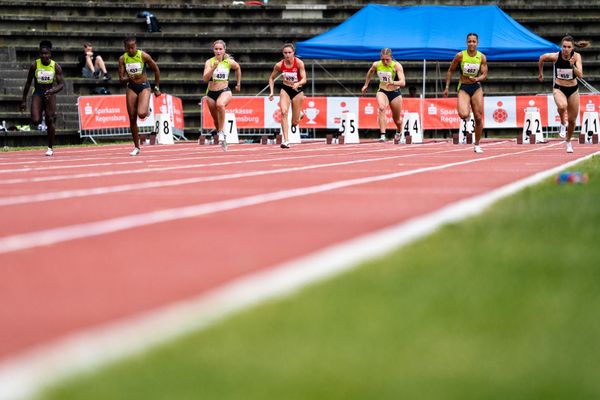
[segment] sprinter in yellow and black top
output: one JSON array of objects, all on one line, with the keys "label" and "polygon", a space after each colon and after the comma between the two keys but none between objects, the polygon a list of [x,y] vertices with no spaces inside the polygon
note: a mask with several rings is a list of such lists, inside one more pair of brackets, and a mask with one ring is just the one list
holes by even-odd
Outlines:
[{"label": "sprinter in yellow and black top", "polygon": [[386,141],[386,129],[387,125],[386,110],[389,105],[392,112],[392,116],[397,129],[396,135],[401,134],[403,121],[402,110],[402,98],[400,89],[406,85],[403,69],[400,63],[392,59],[392,51],[389,47],[381,50],[381,59],[373,63],[367,74],[365,83],[361,90],[362,94],[366,94],[371,77],[376,72],[379,79],[379,89],[376,95],[378,106],[378,120],[380,131],[380,141]]},{"label": "sprinter in yellow and black top", "polygon": [[160,71],[158,66],[151,56],[141,50],[137,49],[136,38],[129,37],[124,40],[124,48],[126,52],[119,58],[119,76],[120,82],[127,85],[126,100],[128,114],[132,136],[135,148],[129,155],[136,156],[140,154],[139,141],[139,130],[137,124],[137,118],[143,119],[148,117],[150,97],[151,93],[146,70],[146,64],[154,71],[154,83],[152,91],[156,97],[162,95],[159,88],[160,80]]},{"label": "sprinter in yellow and black top", "polygon": [[64,87],[62,69],[58,63],[51,59],[51,53],[52,43],[47,40],[40,41],[39,52],[40,57],[31,65],[24,88],[22,101],[20,105],[20,111],[23,112],[26,110],[27,97],[32,81],[34,81],[34,90],[32,95],[31,108],[31,125],[34,130],[42,123],[42,112],[45,112],[45,122],[47,127],[48,147],[45,156],[52,156],[54,153],[53,148],[55,133],[56,107],[56,99],[55,94],[61,91]]},{"label": "sprinter in yellow and black top", "polygon": [[214,57],[206,61],[203,76],[203,81],[208,82],[207,95],[207,104],[217,132],[219,142],[225,152],[227,149],[227,143],[224,131],[226,108],[232,97],[232,93],[229,87],[229,76],[231,70],[235,71],[236,77],[236,84],[235,89],[238,93],[241,88],[241,69],[239,65],[230,55],[226,53],[226,43],[222,40],[216,40],[213,44],[212,49],[214,53]]},{"label": "sprinter in yellow and black top", "polygon": [[554,53],[548,53],[541,55],[538,61],[539,73],[538,80],[543,83],[543,66],[546,61],[553,62],[555,67],[555,83],[553,89],[553,95],[560,118],[561,123],[559,133],[560,137],[565,138],[567,154],[573,152],[571,140],[579,113],[579,109],[580,103],[577,78],[583,78],[582,56],[574,49],[587,47],[591,44],[587,41],[575,41],[573,37],[569,35],[561,39],[561,51]]},{"label": "sprinter in yellow and black top", "polygon": [[447,98],[452,74],[459,65],[461,73],[459,77],[457,110],[460,118],[465,120],[469,117],[472,110],[475,122],[475,131],[474,152],[479,153],[484,153],[480,146],[480,140],[483,130],[483,109],[484,105],[483,94],[483,89],[480,82],[484,81],[487,77],[488,70],[486,58],[484,54],[477,50],[478,42],[478,35],[470,32],[467,36],[467,49],[460,52],[455,56],[447,72],[446,83],[443,95]]}]

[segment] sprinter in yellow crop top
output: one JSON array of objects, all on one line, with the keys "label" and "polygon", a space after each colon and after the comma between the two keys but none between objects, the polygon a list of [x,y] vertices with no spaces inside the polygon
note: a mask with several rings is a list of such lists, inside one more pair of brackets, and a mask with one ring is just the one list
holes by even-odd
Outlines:
[{"label": "sprinter in yellow crop top", "polygon": [[483,108],[484,104],[483,95],[483,89],[480,82],[484,81],[487,77],[488,70],[486,58],[484,54],[477,50],[478,42],[478,35],[470,32],[467,36],[467,49],[456,54],[447,72],[446,83],[443,95],[447,98],[452,75],[458,66],[460,66],[460,75],[458,87],[458,93],[457,110],[461,119],[468,119],[472,110],[475,123],[474,153],[483,153],[480,144],[483,128]]},{"label": "sprinter in yellow crop top", "polygon": [[406,85],[403,69],[400,63],[392,59],[392,50],[389,48],[383,48],[380,53],[381,59],[373,63],[367,74],[365,83],[361,90],[362,94],[366,94],[371,77],[376,72],[379,79],[379,88],[376,97],[378,105],[378,120],[380,131],[380,141],[386,141],[386,133],[387,121],[386,112],[388,104],[392,112],[393,121],[397,128],[396,137],[402,132],[402,125],[403,121],[402,110],[402,98],[400,89]]},{"label": "sprinter in yellow crop top", "polygon": [[39,56],[30,67],[27,80],[24,86],[22,101],[20,105],[20,111],[22,112],[26,110],[27,97],[33,80],[34,86],[34,90],[32,94],[31,107],[31,127],[37,130],[42,121],[42,114],[45,113],[45,121],[47,129],[48,147],[45,156],[52,156],[54,152],[53,148],[55,133],[56,109],[56,93],[60,92],[64,87],[63,74],[60,65],[51,59],[51,55],[52,43],[47,40],[41,40],[39,48]]},{"label": "sprinter in yellow crop top", "polygon": [[143,119],[147,117],[149,112],[150,97],[151,93],[146,70],[146,64],[154,71],[154,83],[152,91],[156,97],[162,95],[159,88],[160,80],[160,71],[155,61],[146,52],[137,49],[136,38],[129,37],[124,40],[124,46],[125,52],[119,59],[119,78],[121,83],[127,85],[126,98],[126,102],[131,132],[135,148],[129,155],[136,156],[140,154],[139,131],[137,124],[137,118]]},{"label": "sprinter in yellow crop top", "polygon": [[217,138],[223,150],[227,150],[227,140],[224,130],[226,109],[232,97],[232,93],[229,87],[229,78],[231,70],[235,71],[236,79],[236,84],[235,88],[236,92],[240,92],[241,88],[241,69],[239,65],[230,55],[226,53],[226,43],[222,40],[215,40],[212,47],[214,56],[205,62],[203,76],[203,80],[208,83],[207,92],[207,105],[211,116],[214,122]]}]

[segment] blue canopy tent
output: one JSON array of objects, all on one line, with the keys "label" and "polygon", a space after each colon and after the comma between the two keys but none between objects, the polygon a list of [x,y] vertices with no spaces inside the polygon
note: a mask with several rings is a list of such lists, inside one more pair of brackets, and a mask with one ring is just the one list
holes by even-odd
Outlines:
[{"label": "blue canopy tent", "polygon": [[466,48],[466,35],[474,31],[479,37],[478,49],[486,55],[488,61],[510,61],[537,60],[541,54],[560,50],[558,46],[534,34],[519,24],[495,5],[475,6],[394,6],[371,4],[363,8],[343,23],[327,32],[305,41],[297,43],[296,52],[299,57],[314,59],[379,60],[381,48],[391,48],[395,59],[402,61],[409,60],[423,60],[423,94],[425,94],[425,82],[426,60],[449,61],[460,51]]},{"label": "blue canopy tent", "polygon": [[388,47],[392,49],[397,60],[423,60],[448,61],[453,59],[457,52],[466,48],[466,35],[472,31],[479,35],[479,50],[484,53],[489,61],[504,61],[537,60],[542,53],[558,51],[558,46],[538,36],[526,29],[495,5],[474,6],[393,6],[371,4],[363,8],[343,23],[327,32],[305,41],[297,43],[296,53],[301,57],[319,59],[374,60],[379,58],[381,49]]}]

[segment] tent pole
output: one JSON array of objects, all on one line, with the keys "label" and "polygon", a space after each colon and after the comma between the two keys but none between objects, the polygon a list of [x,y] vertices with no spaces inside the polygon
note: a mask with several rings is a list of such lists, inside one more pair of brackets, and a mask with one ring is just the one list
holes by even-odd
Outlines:
[{"label": "tent pole", "polygon": [[311,64],[311,96],[314,97],[315,89],[314,75],[315,73],[315,64],[314,60]]},{"label": "tent pole", "polygon": [[421,128],[424,132],[425,129],[424,124],[424,106],[426,91],[426,59],[424,59],[423,62],[423,67],[422,88],[422,95],[420,103],[420,114]]},{"label": "tent pole", "polygon": [[[315,95],[315,82],[314,78],[315,72],[315,62],[314,60],[311,64],[311,96],[314,97]],[[316,130],[314,127],[312,130],[312,138],[315,139],[316,137]]]}]

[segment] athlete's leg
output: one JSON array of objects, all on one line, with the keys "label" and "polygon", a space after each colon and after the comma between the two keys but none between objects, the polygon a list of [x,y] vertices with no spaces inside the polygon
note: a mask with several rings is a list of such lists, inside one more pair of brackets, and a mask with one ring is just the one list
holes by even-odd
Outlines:
[{"label": "athlete's leg", "polygon": [[53,148],[55,136],[56,109],[56,95],[52,96],[44,100],[45,121],[47,128],[48,147]]},{"label": "athlete's leg", "polygon": [[126,101],[127,109],[132,137],[135,148],[139,149],[139,132],[137,124],[138,110],[138,96],[133,90],[128,88],[126,92]]},{"label": "athlete's leg", "polygon": [[382,92],[377,91],[376,95],[376,99],[378,104],[378,122],[380,131],[380,135],[385,138],[387,124],[386,111],[389,104],[389,100],[387,96]]},{"label": "athlete's leg", "polygon": [[475,132],[475,141],[474,145],[478,146],[482,135],[483,129],[483,112],[484,104],[483,89],[480,88],[475,91],[471,97],[471,107],[475,124],[474,130]]},{"label": "athlete's leg", "polygon": [[280,92],[280,101],[281,119],[281,123],[283,139],[283,143],[288,143],[288,131],[289,127],[288,124],[288,120],[289,110],[291,102],[289,95],[282,89]]},{"label": "athlete's leg", "polygon": [[553,95],[554,99],[560,119],[562,125],[567,125],[566,114],[568,106],[568,102],[566,97],[564,93],[558,89],[554,88],[553,91]]},{"label": "athlete's leg", "polygon": [[572,137],[576,124],[576,120],[579,113],[580,99],[579,92],[577,91],[570,96],[567,100],[567,105],[568,125],[566,139],[566,141],[570,141]]},{"label": "athlete's leg", "polygon": [[397,128],[397,132],[402,132],[403,119],[402,108],[402,97],[398,96],[390,103],[390,107],[391,109],[394,122]]},{"label": "athlete's leg", "polygon": [[232,91],[227,91],[221,93],[218,98],[215,105],[219,128],[216,130],[221,133],[224,129],[225,121],[226,107],[229,103],[232,97]]}]

